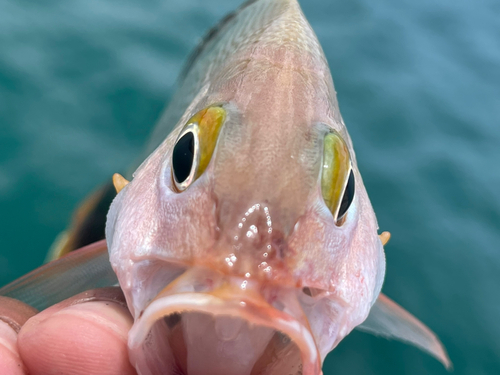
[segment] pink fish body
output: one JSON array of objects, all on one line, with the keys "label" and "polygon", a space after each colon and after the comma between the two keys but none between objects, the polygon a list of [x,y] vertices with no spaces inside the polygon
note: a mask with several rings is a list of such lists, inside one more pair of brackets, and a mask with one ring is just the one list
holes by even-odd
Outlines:
[{"label": "pink fish body", "polygon": [[[164,139],[162,133],[173,127],[172,131],[135,172],[133,180],[119,193],[109,212],[106,232],[111,262],[135,319],[129,338],[131,360],[141,374],[157,374],[168,368],[172,374],[318,374],[325,357],[351,330],[366,319],[381,290],[385,271],[385,258],[375,215],[358,170],[351,141],[339,111],[332,79],[321,46],[295,0],[261,0],[248,2],[218,27],[199,49],[187,72],[179,91],[160,121],[152,143]],[[337,204],[327,205],[324,191],[331,188],[322,175],[347,165],[346,171],[332,178]],[[175,154],[189,148],[187,167],[174,160]],[[339,221],[340,198],[349,205]],[[333,138],[333,150],[326,150],[326,137]],[[328,152],[337,155],[328,166]]]}]

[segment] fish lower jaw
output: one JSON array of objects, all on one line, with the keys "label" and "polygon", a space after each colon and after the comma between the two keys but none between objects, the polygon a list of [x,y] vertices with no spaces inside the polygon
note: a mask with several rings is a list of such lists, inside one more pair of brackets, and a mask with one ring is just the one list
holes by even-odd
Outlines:
[{"label": "fish lower jaw", "polygon": [[312,335],[305,323],[294,317],[285,309],[281,311],[262,300],[235,295],[195,292],[161,295],[150,304],[136,321],[129,334],[129,353],[131,361],[140,375],[170,374],[175,375],[255,375],[259,374],[288,375],[292,374],[311,375],[320,374],[320,357]]}]

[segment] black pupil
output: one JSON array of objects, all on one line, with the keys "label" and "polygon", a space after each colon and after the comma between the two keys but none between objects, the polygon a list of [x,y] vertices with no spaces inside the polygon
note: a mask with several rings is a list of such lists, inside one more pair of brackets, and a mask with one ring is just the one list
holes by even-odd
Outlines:
[{"label": "black pupil", "polygon": [[351,169],[349,177],[342,200],[340,208],[338,214],[338,219],[336,220],[340,220],[345,214],[353,201],[355,189],[355,182],[353,172]]},{"label": "black pupil", "polygon": [[194,153],[194,135],[192,132],[188,132],[180,138],[173,149],[172,164],[174,175],[177,182],[180,183],[184,182],[189,176],[193,165]]}]

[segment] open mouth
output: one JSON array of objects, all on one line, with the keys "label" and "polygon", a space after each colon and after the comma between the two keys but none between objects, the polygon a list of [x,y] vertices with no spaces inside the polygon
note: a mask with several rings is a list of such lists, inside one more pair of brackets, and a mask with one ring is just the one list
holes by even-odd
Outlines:
[{"label": "open mouth", "polygon": [[272,305],[258,294],[233,288],[227,283],[210,291],[198,292],[179,292],[176,287],[168,288],[152,301],[136,321],[129,334],[129,349],[131,361],[141,375],[153,375],[162,374],[175,375],[263,375],[268,374],[279,375],[320,374],[319,356],[314,340],[297,304],[281,299],[279,303]]},{"label": "open mouth", "polygon": [[240,375],[273,374],[302,374],[302,362],[299,349],[288,336],[269,327],[252,324],[241,318],[222,315],[218,316],[197,312],[185,312],[172,314],[155,322],[142,345],[142,349],[148,366],[148,370],[153,374],[205,375],[236,374]]}]

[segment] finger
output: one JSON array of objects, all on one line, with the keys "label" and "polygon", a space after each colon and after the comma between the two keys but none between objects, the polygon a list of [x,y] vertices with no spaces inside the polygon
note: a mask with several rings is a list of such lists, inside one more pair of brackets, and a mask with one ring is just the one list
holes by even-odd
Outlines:
[{"label": "finger", "polygon": [[17,349],[17,336],[19,331],[26,321],[32,316],[36,314],[37,310],[19,301],[6,297],[0,297],[0,369],[2,369],[2,373],[16,375],[27,374],[26,369],[22,362]]},{"label": "finger", "polygon": [[80,294],[51,307],[43,311],[26,322],[19,333],[18,340],[18,350],[23,361],[31,375],[54,373],[61,373],[75,375],[116,375],[136,375],[128,359],[127,340],[128,332],[133,322],[132,318],[127,308],[123,294],[119,288],[102,288]]}]

